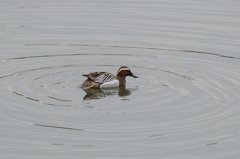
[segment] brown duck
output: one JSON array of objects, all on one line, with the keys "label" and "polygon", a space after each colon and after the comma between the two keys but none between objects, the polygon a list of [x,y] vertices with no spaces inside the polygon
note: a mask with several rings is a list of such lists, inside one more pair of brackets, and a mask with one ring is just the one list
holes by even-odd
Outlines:
[{"label": "brown duck", "polygon": [[130,69],[126,66],[123,66],[118,69],[117,74],[116,76],[110,73],[106,72],[94,72],[87,74],[83,74],[83,76],[87,77],[87,78],[81,86],[81,88],[85,89],[98,88],[108,88],[121,87],[126,85],[126,77],[129,76],[136,78],[138,78],[137,76],[132,73]]}]

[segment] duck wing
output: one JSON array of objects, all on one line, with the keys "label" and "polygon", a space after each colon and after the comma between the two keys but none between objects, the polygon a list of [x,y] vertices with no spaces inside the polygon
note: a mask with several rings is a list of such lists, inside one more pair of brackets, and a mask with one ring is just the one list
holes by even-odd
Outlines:
[{"label": "duck wing", "polygon": [[99,76],[103,73],[106,73],[104,72],[94,72],[87,74],[83,74],[82,76],[86,77],[91,80],[93,80]]},{"label": "duck wing", "polygon": [[103,83],[111,81],[115,79],[115,76],[113,74],[105,72],[95,72],[91,73],[82,75],[86,77],[89,79],[94,82],[101,84],[103,84]]},{"label": "duck wing", "polygon": [[102,84],[108,82],[109,82],[115,79],[115,76],[113,74],[107,73],[102,73],[102,74],[98,76],[95,80],[95,82]]}]

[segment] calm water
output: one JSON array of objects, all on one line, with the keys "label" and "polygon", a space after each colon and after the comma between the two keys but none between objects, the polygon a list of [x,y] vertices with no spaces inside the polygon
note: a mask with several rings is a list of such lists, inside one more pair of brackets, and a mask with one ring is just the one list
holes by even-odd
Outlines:
[{"label": "calm water", "polygon": [[[0,0],[0,158],[19,158],[24,159],[31,158],[66,158],[70,159],[89,158],[126,158],[203,159],[238,159],[240,155],[240,104],[240,2],[235,0],[205,0],[197,2],[189,0],[171,1],[137,0],[124,1],[52,0],[35,1],[27,0]],[[79,86],[86,79],[80,75],[93,71],[107,71],[115,74],[120,65],[127,65],[140,79],[127,78],[127,89],[111,89],[86,94]]]}]

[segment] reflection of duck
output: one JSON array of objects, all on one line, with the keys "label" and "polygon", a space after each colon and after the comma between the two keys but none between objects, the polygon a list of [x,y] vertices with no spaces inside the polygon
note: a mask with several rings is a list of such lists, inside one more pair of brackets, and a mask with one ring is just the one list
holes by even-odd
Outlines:
[{"label": "reflection of duck", "polygon": [[121,66],[118,71],[116,76],[113,75],[113,74],[106,72],[93,72],[88,74],[84,74],[82,75],[88,78],[84,81],[84,82],[81,87],[82,88],[85,90],[87,90],[93,88],[107,88],[122,87],[126,85],[126,77],[129,76],[136,78],[138,78],[138,77],[134,75],[128,67],[124,66]]},{"label": "reflection of duck", "polygon": [[136,89],[126,89],[123,85],[123,87],[116,88],[100,89],[89,89],[85,90],[86,94],[83,99],[86,100],[99,99],[104,98],[108,96],[117,95],[121,97],[127,96],[131,94],[131,92],[135,90]]}]

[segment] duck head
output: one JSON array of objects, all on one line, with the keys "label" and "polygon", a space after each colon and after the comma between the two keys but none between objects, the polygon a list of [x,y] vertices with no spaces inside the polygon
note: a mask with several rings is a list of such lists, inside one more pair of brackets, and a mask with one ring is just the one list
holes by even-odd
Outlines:
[{"label": "duck head", "polygon": [[117,77],[121,78],[125,78],[124,79],[128,76],[130,76],[134,78],[138,78],[138,76],[134,75],[131,71],[127,66],[123,66],[119,68],[117,73]]}]

